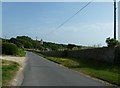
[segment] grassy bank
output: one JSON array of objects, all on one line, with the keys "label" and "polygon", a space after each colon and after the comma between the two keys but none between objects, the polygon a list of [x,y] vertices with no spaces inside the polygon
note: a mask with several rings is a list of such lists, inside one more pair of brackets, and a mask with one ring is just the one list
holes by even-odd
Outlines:
[{"label": "grassy bank", "polygon": [[107,64],[103,62],[99,62],[91,60],[87,61],[89,60],[80,60],[78,59],[64,58],[53,57],[43,56],[49,60],[62,65],[69,68],[82,73],[89,75],[92,77],[98,78],[113,84],[119,85],[120,87],[120,80],[119,82],[120,76],[120,66]]},{"label": "grassy bank", "polygon": [[14,77],[19,68],[19,64],[16,63],[16,62],[5,60],[0,60],[2,63],[2,86],[6,86],[9,85],[10,82]]}]

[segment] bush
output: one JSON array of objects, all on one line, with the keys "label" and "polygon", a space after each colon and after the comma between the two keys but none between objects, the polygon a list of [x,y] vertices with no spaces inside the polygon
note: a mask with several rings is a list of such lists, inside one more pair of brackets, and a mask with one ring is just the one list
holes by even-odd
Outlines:
[{"label": "bush", "polygon": [[11,55],[17,55],[18,51],[18,47],[14,44],[12,43],[2,43],[2,54]]},{"label": "bush", "polygon": [[18,51],[17,56],[21,56],[19,57],[25,56],[26,52],[25,53],[24,49],[18,48]]},{"label": "bush", "polygon": [[68,44],[67,49],[70,50],[71,50],[75,47],[77,46],[73,44]]},{"label": "bush", "polygon": [[111,39],[110,37],[106,39],[107,46],[110,47],[116,47],[118,45],[118,41],[116,39],[112,38]]}]

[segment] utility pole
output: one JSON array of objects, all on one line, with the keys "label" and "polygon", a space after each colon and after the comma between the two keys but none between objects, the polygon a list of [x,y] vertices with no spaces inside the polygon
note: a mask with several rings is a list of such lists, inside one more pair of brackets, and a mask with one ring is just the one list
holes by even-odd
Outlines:
[{"label": "utility pole", "polygon": [[37,36],[36,38],[36,51],[37,49]]},{"label": "utility pole", "polygon": [[5,44],[6,42],[6,35],[5,37]]},{"label": "utility pole", "polygon": [[114,0],[114,39],[116,39],[116,0]]}]

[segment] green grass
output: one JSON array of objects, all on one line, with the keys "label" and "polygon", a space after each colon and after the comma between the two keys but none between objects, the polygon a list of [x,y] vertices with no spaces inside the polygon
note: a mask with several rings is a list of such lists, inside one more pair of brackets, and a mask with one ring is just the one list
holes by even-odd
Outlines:
[{"label": "green grass", "polygon": [[19,64],[16,63],[16,62],[5,60],[1,60],[2,62],[2,86],[7,86],[11,84],[9,84],[10,82],[14,77],[19,68]]},{"label": "green grass", "polygon": [[21,57],[25,56],[26,53],[25,52],[23,49],[18,48],[18,51],[16,56],[20,56]]},{"label": "green grass", "polygon": [[103,62],[90,60],[89,61],[87,60],[80,60],[78,59],[64,58],[53,57],[43,56],[49,60],[62,65],[69,68],[74,70],[88,75],[92,77],[98,78],[113,84],[119,85],[120,87],[120,81],[117,79],[120,79],[120,70],[117,69],[120,69],[120,66],[107,64]]}]

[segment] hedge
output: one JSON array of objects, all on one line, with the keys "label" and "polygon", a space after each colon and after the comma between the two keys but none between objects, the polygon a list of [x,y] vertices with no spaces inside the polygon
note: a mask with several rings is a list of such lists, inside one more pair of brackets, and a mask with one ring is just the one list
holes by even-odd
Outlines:
[{"label": "hedge", "polygon": [[2,54],[11,55],[17,55],[18,51],[18,47],[14,44],[12,43],[2,43]]}]

